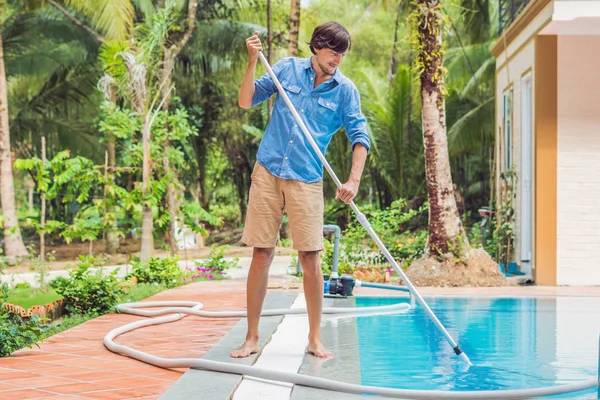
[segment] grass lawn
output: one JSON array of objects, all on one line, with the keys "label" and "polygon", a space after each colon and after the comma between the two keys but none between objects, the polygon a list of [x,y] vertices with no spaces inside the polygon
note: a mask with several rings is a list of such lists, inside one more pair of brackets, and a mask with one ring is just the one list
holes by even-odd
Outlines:
[{"label": "grass lawn", "polygon": [[61,298],[61,296],[56,293],[54,289],[48,288],[46,292],[34,289],[15,289],[11,290],[7,302],[16,305],[20,306],[27,310],[31,307],[37,305],[45,305]]}]

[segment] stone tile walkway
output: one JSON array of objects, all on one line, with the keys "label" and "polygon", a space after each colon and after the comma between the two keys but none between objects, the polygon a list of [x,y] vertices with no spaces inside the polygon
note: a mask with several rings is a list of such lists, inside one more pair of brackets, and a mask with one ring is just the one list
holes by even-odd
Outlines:
[{"label": "stone tile walkway", "polygon": [[[144,317],[122,314],[108,314],[51,337],[37,348],[20,350],[9,357],[0,359],[0,399],[130,399],[156,399],[181,376],[185,369],[167,370],[112,353],[103,346],[103,337],[112,329]],[[215,344],[240,318],[201,318],[189,316],[174,323],[142,328],[119,337],[114,341],[162,357],[192,357],[199,358]],[[245,310],[245,283],[241,281],[219,281],[215,282],[200,282],[165,291],[144,301],[182,300],[203,302],[206,310]]]}]

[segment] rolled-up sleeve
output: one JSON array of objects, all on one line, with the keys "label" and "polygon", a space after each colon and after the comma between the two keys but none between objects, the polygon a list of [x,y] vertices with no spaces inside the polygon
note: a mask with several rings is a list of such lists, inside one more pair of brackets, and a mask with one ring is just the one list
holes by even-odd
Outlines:
[{"label": "rolled-up sleeve", "polygon": [[[270,75],[266,71],[260,78],[255,81],[255,90],[252,101],[252,105],[253,107],[265,101],[271,97],[277,90],[276,86]],[[278,61],[271,67],[276,77],[281,81],[281,74],[284,68],[284,64],[288,58],[283,58]]]},{"label": "rolled-up sleeve", "polygon": [[353,85],[348,89],[348,93],[344,102],[342,110],[342,121],[347,135],[352,145],[352,149],[354,150],[355,145],[359,143],[365,146],[368,152],[370,149],[370,139],[367,130],[367,123],[366,119],[361,111],[361,106],[360,95],[357,89]]}]

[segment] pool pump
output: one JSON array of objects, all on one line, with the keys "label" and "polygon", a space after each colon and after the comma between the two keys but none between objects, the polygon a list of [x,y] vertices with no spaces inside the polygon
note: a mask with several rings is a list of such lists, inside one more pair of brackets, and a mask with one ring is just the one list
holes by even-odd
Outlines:
[{"label": "pool pump", "polygon": [[346,297],[351,296],[356,283],[355,278],[351,275],[345,274],[338,278],[338,274],[334,271],[330,276],[324,273],[324,294],[326,295],[341,296]]}]

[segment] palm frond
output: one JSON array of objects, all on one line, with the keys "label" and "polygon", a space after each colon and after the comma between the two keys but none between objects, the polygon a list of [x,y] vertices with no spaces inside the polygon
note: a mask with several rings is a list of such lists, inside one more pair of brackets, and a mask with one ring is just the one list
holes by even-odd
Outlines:
[{"label": "palm frond", "polygon": [[266,29],[258,25],[243,22],[219,20],[209,24],[198,26],[194,35],[179,57],[179,64],[184,70],[192,72],[200,71],[205,74],[209,74],[212,72],[232,68],[247,60],[247,52],[245,44],[245,39],[255,31],[262,35],[266,34]]},{"label": "palm frond", "polygon": [[152,0],[132,0],[136,8],[140,10],[143,15],[145,16],[145,20],[149,20],[153,16],[156,11]]},{"label": "palm frond", "polygon": [[66,0],[66,3],[71,7],[91,18],[94,26],[98,29],[103,32],[106,39],[119,41],[127,39],[130,35],[133,28],[134,8],[130,0]]},{"label": "palm frond", "polygon": [[489,85],[495,83],[495,75],[496,67],[494,58],[490,57],[483,63],[467,83],[462,90],[461,97],[465,98],[471,96],[475,90],[481,90],[483,85]]},{"label": "palm frond", "polygon": [[451,154],[456,154],[462,152],[475,150],[490,147],[494,137],[493,125],[494,127],[494,97],[491,97],[480,104],[474,107],[457,120],[448,131],[448,140],[449,150]]},{"label": "palm frond", "polygon": [[478,43],[489,40],[492,34],[491,4],[495,1],[485,0],[461,0],[460,3],[461,14],[465,30],[465,34],[470,43]]},{"label": "palm frond", "polygon": [[445,64],[448,70],[448,81],[455,81],[459,80],[468,81],[479,66],[489,59],[494,57],[490,53],[491,42],[486,42],[462,47],[455,47],[448,49],[445,60]]}]

